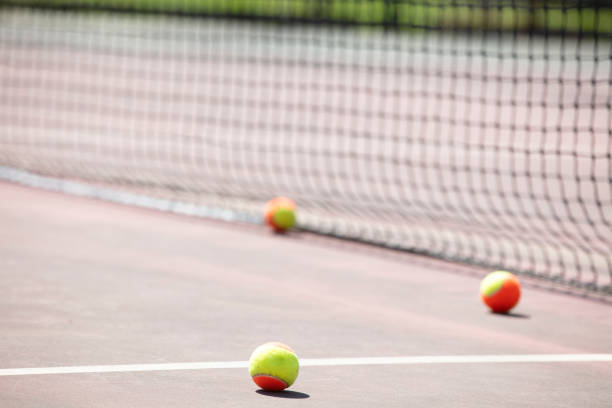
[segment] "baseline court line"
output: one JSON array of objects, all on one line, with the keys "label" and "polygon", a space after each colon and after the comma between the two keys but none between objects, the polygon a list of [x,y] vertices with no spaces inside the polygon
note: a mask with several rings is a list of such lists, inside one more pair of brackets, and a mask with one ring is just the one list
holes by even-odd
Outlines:
[{"label": "baseline court line", "polygon": [[[466,355],[444,356],[415,356],[381,357],[347,358],[301,359],[299,365],[303,367],[312,366],[341,366],[364,365],[406,365],[429,364],[471,364],[494,363],[555,363],[578,362],[612,362],[612,354],[528,354],[524,355]],[[179,363],[142,364],[102,365],[26,368],[0,369],[0,376],[11,376],[61,374],[94,373],[127,372],[190,370],[242,368],[248,368],[248,361],[231,361],[227,362],[201,362]]]}]

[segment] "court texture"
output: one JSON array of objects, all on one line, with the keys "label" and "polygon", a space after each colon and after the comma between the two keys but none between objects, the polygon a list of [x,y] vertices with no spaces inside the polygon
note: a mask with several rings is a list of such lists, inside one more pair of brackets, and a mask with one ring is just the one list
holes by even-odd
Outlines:
[{"label": "court texture", "polygon": [[[0,407],[76,407],[611,407],[612,399],[612,8],[602,3],[420,0],[306,1],[29,0],[0,2]],[[283,392],[261,391],[249,376],[248,360],[255,347],[270,340],[286,343],[301,361],[297,381]],[[521,282],[521,300],[509,313],[491,313],[479,298],[480,281],[493,270],[511,270]],[[263,221],[264,204],[278,195],[295,200],[297,225],[286,233],[274,233]]]}]

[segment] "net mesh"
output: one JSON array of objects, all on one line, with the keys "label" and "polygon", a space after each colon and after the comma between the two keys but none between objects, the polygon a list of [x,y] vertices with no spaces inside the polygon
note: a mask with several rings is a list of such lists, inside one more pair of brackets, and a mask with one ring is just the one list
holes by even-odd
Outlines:
[{"label": "net mesh", "polygon": [[304,229],[491,267],[504,268],[611,294],[612,256],[612,7],[596,2],[440,1],[280,1],[144,0],[128,2],[112,1],[46,1],[4,1],[0,10],[0,162],[3,178],[13,169],[189,203],[209,205],[259,217],[264,201],[279,194],[291,197],[300,204],[299,223]]}]

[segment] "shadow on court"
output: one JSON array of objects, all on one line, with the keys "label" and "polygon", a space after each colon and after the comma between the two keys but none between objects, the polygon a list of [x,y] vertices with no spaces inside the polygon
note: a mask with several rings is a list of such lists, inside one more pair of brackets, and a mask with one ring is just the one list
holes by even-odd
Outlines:
[{"label": "shadow on court", "polygon": [[511,312],[505,313],[490,312],[490,314],[497,316],[505,317],[510,318],[525,319],[529,319],[532,317],[531,316],[527,314]]},{"label": "shadow on court", "polygon": [[294,391],[287,390],[278,392],[261,390],[255,390],[258,394],[271,397],[289,399],[303,399],[310,398],[310,395],[302,392]]}]

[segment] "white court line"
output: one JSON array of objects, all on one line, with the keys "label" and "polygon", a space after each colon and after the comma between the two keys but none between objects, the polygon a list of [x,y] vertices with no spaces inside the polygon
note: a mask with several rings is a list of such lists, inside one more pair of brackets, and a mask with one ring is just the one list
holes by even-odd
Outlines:
[{"label": "white court line", "polygon": [[235,221],[259,224],[263,222],[262,216],[220,207],[197,204],[152,197],[145,195],[116,190],[74,181],[39,175],[20,169],[0,165],[0,180],[4,180],[17,183],[31,187],[69,194],[77,196],[104,200],[125,205],[134,206],[162,211],[166,211],[189,216],[196,216],[226,221]]},{"label": "white court line", "polygon": [[[428,364],[469,364],[492,363],[552,363],[575,362],[612,362],[612,354],[529,354],[525,355],[466,355],[444,356],[412,356],[348,358],[300,359],[300,366],[341,366],[364,365],[405,365]],[[27,368],[0,369],[0,376],[11,376],[57,374],[96,373],[123,372],[190,370],[240,368],[248,368],[248,361],[230,361],[228,362],[203,362],[181,363],[146,364],[104,365],[53,367]]]}]

